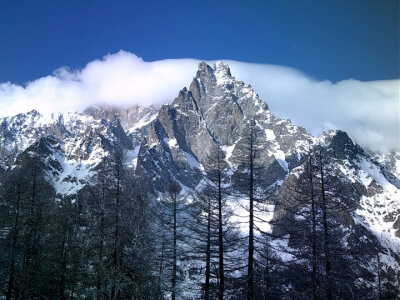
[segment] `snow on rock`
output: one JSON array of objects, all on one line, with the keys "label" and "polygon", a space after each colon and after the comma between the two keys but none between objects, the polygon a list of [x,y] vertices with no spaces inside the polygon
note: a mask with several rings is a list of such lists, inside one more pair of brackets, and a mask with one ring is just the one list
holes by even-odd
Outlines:
[{"label": "snow on rock", "polygon": [[385,153],[371,153],[372,158],[387,169],[390,172],[399,179],[400,179],[400,151],[391,151],[393,152]]},{"label": "snow on rock", "polygon": [[34,110],[24,114],[20,114],[10,117],[0,118],[0,139],[0,147],[12,153],[20,153],[34,143],[39,137],[49,133],[50,129],[57,126],[62,127],[64,122],[61,114],[57,114],[41,115],[38,111]]},{"label": "snow on rock", "polygon": [[275,140],[276,138],[274,133],[273,130],[269,129],[265,129],[266,140],[269,141]]},{"label": "snow on rock", "polygon": [[178,145],[176,138],[170,138],[166,137],[165,139],[164,137],[164,142],[169,145],[170,150],[171,149],[179,146]]},{"label": "snow on rock", "polygon": [[374,180],[381,186],[385,189],[391,192],[393,192],[397,191],[397,188],[395,187],[390,183],[388,181],[377,166],[364,158],[361,158],[359,164],[359,165],[361,169],[364,174],[368,174],[370,178]]},{"label": "snow on rock", "polygon": [[232,170],[233,166],[233,165],[230,160],[232,156],[234,150],[238,141],[235,142],[235,143],[229,146],[223,146],[221,147],[222,149],[225,153],[225,161],[226,161]]},{"label": "snow on rock", "polygon": [[127,130],[128,133],[133,133],[139,129],[140,129],[148,125],[154,120],[156,119],[158,112],[156,113],[149,113],[147,114],[142,118],[132,127]]},{"label": "snow on rock", "polygon": [[283,169],[284,169],[286,173],[290,173],[289,172],[288,164],[285,159],[285,155],[283,151],[281,150],[277,150],[276,153],[273,154],[275,158]]},{"label": "snow on rock", "polygon": [[[237,225],[238,228],[243,235],[247,234],[249,230],[249,201],[246,196],[243,196],[239,199],[229,198],[225,204],[232,210],[233,214],[231,218],[232,223]],[[271,232],[271,227],[270,222],[273,218],[274,206],[275,205],[262,203],[258,203],[254,205],[254,222],[256,230],[260,235],[260,232],[269,233]]]},{"label": "snow on rock", "polygon": [[136,168],[137,162],[137,157],[139,153],[140,145],[138,145],[132,150],[128,150],[125,152],[124,161],[124,165],[131,168]]},{"label": "snow on rock", "polygon": [[221,61],[217,61],[214,66],[215,71],[214,73],[217,83],[217,85],[219,85],[223,86],[228,84],[232,84],[233,80],[231,76],[230,71],[228,65],[227,65]]},{"label": "snow on rock", "polygon": [[192,155],[191,154],[184,151],[183,150],[184,155],[186,159],[186,160],[191,168],[200,168],[200,165],[197,159]]},{"label": "snow on rock", "polygon": [[[49,149],[50,155],[44,161],[49,167],[47,178],[52,183],[58,194],[71,195],[75,193],[91,180],[96,173],[95,168],[109,153],[110,149],[124,138],[124,133],[118,132],[117,123],[104,119],[96,119],[89,114],[78,112],[72,112],[43,115],[36,111],[26,113],[0,119],[0,164],[4,170],[10,163],[10,159],[16,160],[17,156],[43,137],[52,136],[59,140],[60,149]],[[140,143],[136,143],[133,149],[125,149],[125,164],[130,167],[135,167]],[[139,129],[154,120],[155,116],[153,111],[141,118],[133,128]],[[50,161],[57,161],[57,166],[61,166],[60,170],[53,167]],[[39,154],[31,151],[35,155]]]},{"label": "snow on rock", "polygon": [[375,164],[363,157],[360,157],[358,165],[360,169],[356,172],[358,180],[368,188],[372,183],[376,183],[381,189],[370,195],[363,195],[360,201],[360,208],[356,210],[356,214],[360,217],[361,222],[365,223],[374,233],[386,246],[396,251],[400,250],[400,240],[393,225],[396,220],[393,214],[399,213],[400,207],[400,190],[387,180],[380,170]]}]

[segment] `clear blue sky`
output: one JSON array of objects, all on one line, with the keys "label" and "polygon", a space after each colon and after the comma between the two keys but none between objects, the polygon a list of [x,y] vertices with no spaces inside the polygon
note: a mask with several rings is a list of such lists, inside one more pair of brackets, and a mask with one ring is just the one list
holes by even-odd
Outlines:
[{"label": "clear blue sky", "polygon": [[100,1],[51,0],[31,1],[4,0],[0,2],[0,82],[9,81],[21,83],[50,74],[59,67],[83,68],[87,62],[122,49],[133,52],[147,61],[171,58],[229,59],[251,62],[277,64],[294,67],[316,78],[335,81],[351,78],[367,80],[399,78],[399,0],[297,1],[222,1],[218,0],[208,1]]}]

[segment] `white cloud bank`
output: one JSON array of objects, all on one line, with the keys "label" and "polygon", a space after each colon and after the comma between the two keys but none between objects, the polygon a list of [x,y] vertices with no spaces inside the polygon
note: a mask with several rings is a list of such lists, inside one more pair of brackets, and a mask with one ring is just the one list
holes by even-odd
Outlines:
[{"label": "white cloud bank", "polygon": [[[294,69],[282,66],[259,64],[254,64],[225,60],[230,65],[232,74],[237,78],[251,84],[276,115],[289,118],[296,124],[304,127],[315,135],[326,129],[343,129],[359,144],[370,149],[386,151],[400,148],[399,127],[399,103],[400,79],[364,82],[351,79],[333,83],[329,81],[317,81]],[[193,59],[173,59],[150,62],[146,62],[132,53],[121,51],[89,63],[82,70],[72,71],[67,68],[60,68],[51,75],[30,82],[23,86],[10,83],[0,83],[0,117],[36,109],[42,113],[63,112],[84,108],[90,105],[102,103],[126,106],[134,104],[145,105],[166,103],[172,101],[182,87],[189,85],[196,71],[199,60]]]}]

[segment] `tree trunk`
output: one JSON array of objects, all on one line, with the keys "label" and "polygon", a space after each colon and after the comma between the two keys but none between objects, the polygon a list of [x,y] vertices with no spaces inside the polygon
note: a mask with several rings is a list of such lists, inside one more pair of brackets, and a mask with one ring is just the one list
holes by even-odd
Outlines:
[{"label": "tree trunk", "polygon": [[221,300],[224,298],[225,281],[224,272],[224,253],[223,236],[222,203],[222,193],[221,160],[221,154],[218,148],[217,157],[218,179],[218,230],[219,252],[219,286],[218,299]]},{"label": "tree trunk", "polygon": [[174,200],[173,206],[174,204],[173,211],[173,265],[172,284],[172,295],[171,300],[175,300],[176,296],[176,291],[177,261],[177,197],[176,193],[174,193],[174,197],[173,202]]},{"label": "tree trunk", "polygon": [[249,184],[249,229],[248,252],[249,250],[248,256],[248,260],[247,293],[247,299],[250,300],[254,299],[254,239],[253,233],[254,227],[253,206],[254,196],[254,147],[253,142],[254,144],[254,138],[252,130],[250,133],[250,147],[249,151],[250,159],[249,169],[250,173]]},{"label": "tree trunk", "polygon": [[158,291],[157,295],[158,299],[161,299],[161,284],[163,268],[164,255],[164,251],[165,243],[164,237],[163,235],[162,247],[161,251],[161,255],[159,271],[158,282],[158,286],[157,291]]},{"label": "tree trunk", "polygon": [[114,241],[113,262],[114,272],[112,288],[111,295],[111,299],[119,299],[118,285],[120,269],[120,251],[121,253],[120,244],[120,219],[119,221],[120,213],[120,183],[121,175],[120,158],[117,154],[116,161],[116,177],[117,181],[116,185],[115,206],[115,220]]},{"label": "tree trunk", "polygon": [[309,163],[309,169],[310,191],[311,204],[312,222],[312,291],[313,299],[316,300],[317,298],[317,281],[316,283],[317,277],[317,255],[316,250],[317,252],[316,241],[316,212],[314,194],[313,180],[312,163],[312,157],[310,154]]},{"label": "tree trunk", "polygon": [[327,300],[333,300],[332,295],[331,280],[331,269],[329,237],[329,232],[327,216],[327,201],[325,191],[325,183],[323,167],[322,155],[322,151],[321,149],[319,154],[320,164],[321,187],[322,203],[323,222],[324,236],[325,265],[326,281],[327,286],[326,289]]},{"label": "tree trunk", "polygon": [[59,299],[66,299],[65,293],[66,279],[66,268],[67,264],[66,259],[66,246],[67,226],[67,222],[68,221],[64,220],[63,241],[62,239],[61,248],[61,265],[60,280],[59,295]]},{"label": "tree trunk", "polygon": [[20,207],[21,191],[20,182],[19,182],[16,188],[17,188],[16,195],[16,207],[13,228],[12,240],[11,255],[9,270],[10,269],[8,284],[7,286],[6,299],[9,300],[12,298],[12,295],[14,287],[15,268],[16,250],[18,231],[19,219]]},{"label": "tree trunk", "polygon": [[206,256],[206,272],[205,276],[204,295],[204,300],[209,300],[210,280],[210,273],[211,253],[211,201],[209,197],[208,196],[207,215],[207,235]]},{"label": "tree trunk", "polygon": [[266,275],[266,292],[265,299],[268,300],[270,299],[270,263],[269,258],[270,260],[269,253],[269,246],[267,245],[266,269],[265,271]]},{"label": "tree trunk", "polygon": [[377,299],[381,300],[382,299],[382,295],[381,280],[380,267],[381,269],[380,259],[379,252],[377,255],[377,265],[378,271],[377,269],[378,281],[378,294],[379,298]]},{"label": "tree trunk", "polygon": [[105,203],[105,183],[103,178],[102,187],[102,197],[100,205],[100,218],[99,239],[100,237],[99,244],[99,249],[97,262],[96,287],[96,297],[98,300],[102,299],[103,294],[103,290],[102,283],[103,275],[101,271],[103,262],[103,258],[104,236],[104,221],[105,223],[104,216],[104,209],[103,207]]},{"label": "tree trunk", "polygon": [[21,286],[22,298],[28,298],[31,291],[30,282],[32,257],[33,253],[33,245],[35,233],[35,219],[34,221],[35,214],[35,210],[37,190],[37,168],[38,167],[34,166],[32,172],[32,186],[29,204],[29,213],[25,239],[24,244],[24,251],[22,265],[22,282]]}]

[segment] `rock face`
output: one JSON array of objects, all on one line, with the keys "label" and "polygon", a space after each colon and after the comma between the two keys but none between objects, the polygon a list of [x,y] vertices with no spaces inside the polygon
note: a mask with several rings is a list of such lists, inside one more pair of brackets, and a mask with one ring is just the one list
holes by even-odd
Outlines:
[{"label": "rock face", "polygon": [[[308,147],[314,143],[315,139],[302,128],[295,126],[288,120],[278,118],[270,112],[266,103],[262,101],[250,86],[236,79],[231,75],[229,67],[221,62],[217,62],[213,69],[205,63],[200,63],[197,73],[191,84],[189,89],[182,89],[172,103],[161,108],[157,118],[150,126],[148,138],[143,143],[138,156],[138,173],[142,176],[146,176],[154,182],[154,186],[158,187],[162,190],[172,179],[180,181],[183,185],[193,188],[198,184],[201,176],[198,171],[200,166],[204,164],[210,154],[216,151],[217,147],[224,149],[227,161],[234,172],[241,170],[240,161],[245,132],[249,122],[254,121],[259,131],[258,136],[265,142],[259,149],[263,167],[270,168],[270,172],[274,173],[274,183],[285,178],[290,170],[300,164],[303,155]],[[164,170],[158,174],[157,169]],[[277,184],[274,193],[279,186]]]},{"label": "rock face", "polygon": [[[40,157],[49,179],[60,196],[73,196],[96,175],[96,169],[103,160],[117,150],[124,152],[124,163],[140,176],[154,195],[164,191],[172,180],[177,181],[188,191],[200,186],[203,179],[203,168],[209,156],[219,148],[224,151],[227,166],[226,173],[232,189],[239,195],[246,193],[240,184],[240,179],[247,171],[243,163],[243,156],[249,123],[253,123],[257,131],[257,161],[261,178],[256,187],[264,201],[276,204],[273,218],[277,219],[289,213],[285,203],[291,182],[304,171],[309,151],[317,146],[322,148],[328,160],[327,176],[341,186],[347,195],[343,200],[345,208],[337,217],[343,228],[355,228],[358,236],[365,236],[365,247],[379,247],[384,254],[387,272],[399,270],[400,234],[400,182],[399,175],[400,157],[398,153],[380,154],[369,154],[356,144],[342,131],[332,131],[315,138],[303,128],[292,124],[289,120],[276,117],[250,86],[234,78],[226,64],[218,61],[213,67],[202,62],[188,89],[184,87],[172,102],[161,107],[133,107],[124,109],[100,106],[88,108],[82,113],[54,114],[46,117],[35,111],[0,119],[0,176],[5,176],[16,166],[33,155]],[[357,238],[354,234],[346,237],[349,243]],[[399,284],[394,276],[392,285]]]},{"label": "rock face", "polygon": [[159,111],[159,107],[154,105],[146,107],[135,105],[128,108],[121,108],[110,106],[93,106],[88,108],[84,110],[84,114],[92,117],[97,120],[102,119],[107,119],[111,121],[119,119],[122,127],[127,130],[137,127],[142,122],[149,121],[153,115]]}]

